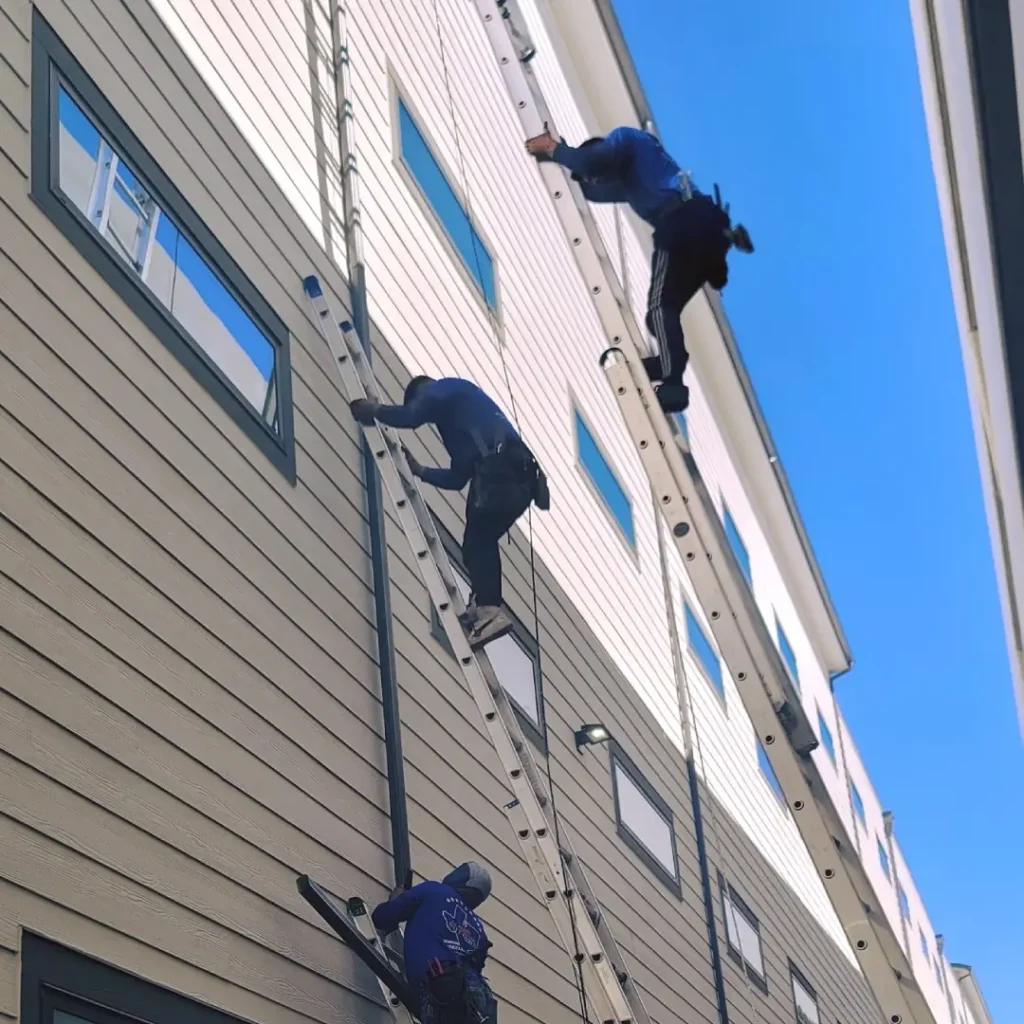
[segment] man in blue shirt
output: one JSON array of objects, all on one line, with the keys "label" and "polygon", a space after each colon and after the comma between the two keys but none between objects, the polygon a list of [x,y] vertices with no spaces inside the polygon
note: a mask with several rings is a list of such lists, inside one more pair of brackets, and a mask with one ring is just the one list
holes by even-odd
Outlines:
[{"label": "man in blue shirt", "polygon": [[424,881],[408,889],[400,888],[393,891],[388,901],[377,906],[371,914],[375,927],[386,935],[405,921],[404,952],[406,980],[421,997],[421,1024],[497,1024],[497,1005],[489,986],[482,973],[491,943],[487,939],[485,928],[475,910],[491,893],[491,880],[487,869],[475,862],[466,862],[453,870],[441,881]]},{"label": "man in blue shirt", "polygon": [[510,632],[513,623],[502,608],[502,571],[499,542],[534,501],[542,510],[549,507],[546,480],[534,457],[496,403],[474,383],[458,378],[435,379],[418,375],[407,385],[402,406],[384,405],[361,399],[350,404],[354,417],[364,425],[377,421],[398,429],[414,429],[429,423],[435,424],[451,460],[450,468],[423,467],[406,451],[411,471],[420,479],[439,488],[458,491],[470,483],[462,554],[473,593],[463,621],[473,650]]},{"label": "man in blue shirt", "polygon": [[646,327],[657,339],[659,354],[642,360],[652,383],[661,383],[657,391],[660,405],[666,413],[682,412],[689,404],[689,390],[681,381],[688,359],[680,318],[687,303],[706,283],[720,291],[729,278],[726,255],[732,246],[744,252],[754,251],[748,234],[741,224],[733,228],[727,211],[709,196],[700,192],[652,133],[627,126],[616,128],[605,137],[591,139],[575,149],[547,133],[527,141],[527,151],[539,160],[552,160],[568,169],[590,203],[626,203],[655,230]]}]

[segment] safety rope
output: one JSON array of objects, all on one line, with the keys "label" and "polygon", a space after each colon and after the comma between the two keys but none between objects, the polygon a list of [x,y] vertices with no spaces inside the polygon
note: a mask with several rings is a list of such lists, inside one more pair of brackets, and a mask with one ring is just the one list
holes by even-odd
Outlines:
[{"label": "safety rope", "polygon": [[[438,0],[433,0],[436,30],[444,83],[453,133],[467,219],[478,279],[483,282],[484,276],[480,257],[478,236],[475,228],[471,192],[465,158],[462,146],[441,21]],[[527,511],[528,536],[534,634],[537,647],[537,670],[540,681],[539,708],[544,720],[545,765],[555,842],[561,856],[560,820],[556,805],[546,718],[544,714],[544,677],[538,599],[538,578],[536,568],[532,502]],[[587,1000],[583,977],[583,962],[585,958],[581,951],[577,926],[574,898],[567,898],[574,948],[573,969],[582,1022],[588,1023]],[[499,355],[506,389],[509,397],[513,422],[518,433],[522,436],[514,394],[497,316],[485,297],[488,319]]]}]

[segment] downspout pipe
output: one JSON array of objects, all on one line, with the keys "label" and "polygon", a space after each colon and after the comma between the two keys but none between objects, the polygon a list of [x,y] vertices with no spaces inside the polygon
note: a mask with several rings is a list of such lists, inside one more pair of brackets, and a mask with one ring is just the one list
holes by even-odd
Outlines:
[{"label": "downspout pipe", "polygon": [[[411,869],[411,858],[395,652],[382,487],[373,452],[364,437],[362,453],[371,553],[372,577],[385,744],[395,886],[406,885]],[[363,254],[353,109],[351,99],[350,60],[345,23],[346,14],[341,4],[336,2],[331,5],[331,25],[340,158],[347,261],[353,324],[369,364],[372,359],[372,351]]]}]

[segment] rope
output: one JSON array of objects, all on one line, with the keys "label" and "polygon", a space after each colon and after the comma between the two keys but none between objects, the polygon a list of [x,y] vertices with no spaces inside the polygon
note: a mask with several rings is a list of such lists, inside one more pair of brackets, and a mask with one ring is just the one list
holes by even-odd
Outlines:
[{"label": "rope", "polygon": [[[438,0],[433,0],[437,40],[442,66],[443,78],[455,144],[466,214],[478,279],[484,280],[477,234],[474,224],[471,193],[459,129],[441,22]],[[540,706],[543,710],[543,669],[532,509],[532,503],[527,510],[528,538],[530,557],[530,576],[534,633],[537,646],[537,666],[540,679]],[[582,1021],[588,1022],[587,999],[583,978],[583,956],[581,952],[573,898],[567,898],[574,948],[573,970]],[[506,389],[509,396],[513,421],[518,433],[522,436],[514,394],[498,321],[494,311],[485,297],[488,319],[499,354]],[[561,856],[560,821],[556,806],[551,764],[550,745],[547,741],[547,724],[545,715],[545,768],[556,845]]]}]

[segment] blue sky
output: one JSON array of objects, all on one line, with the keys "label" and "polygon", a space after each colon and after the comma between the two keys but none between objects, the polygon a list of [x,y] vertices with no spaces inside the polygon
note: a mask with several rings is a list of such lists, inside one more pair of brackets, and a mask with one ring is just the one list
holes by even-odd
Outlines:
[{"label": "blue sky", "polygon": [[706,188],[716,181],[758,247],[753,257],[733,256],[725,303],[850,641],[857,665],[837,686],[839,698],[884,804],[895,812],[897,833],[937,931],[946,934],[948,957],[974,966],[997,1024],[1018,1020],[1020,958],[1024,955],[1024,878],[1015,869],[1024,840],[1019,794],[1024,777],[1024,748],[1019,738],[928,146],[907,0],[798,0],[779,6],[744,0],[628,0],[618,11],[667,146]]}]

